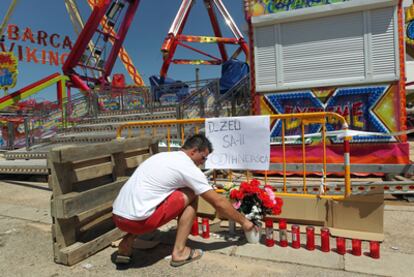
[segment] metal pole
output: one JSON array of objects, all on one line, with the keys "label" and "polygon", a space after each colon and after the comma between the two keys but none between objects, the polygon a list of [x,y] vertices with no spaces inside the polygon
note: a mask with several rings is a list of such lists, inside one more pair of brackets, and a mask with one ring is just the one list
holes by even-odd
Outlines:
[{"label": "metal pole", "polygon": [[8,125],[8,132],[7,136],[8,134],[7,148],[9,149],[13,149],[14,147],[14,126],[13,122],[8,122],[7,127]]},{"label": "metal pole", "polygon": [[199,83],[200,77],[199,79],[200,75],[199,77],[200,71],[199,73],[200,69],[198,68],[199,67],[195,68],[195,74],[196,86],[196,90],[200,89],[199,88]]},{"label": "metal pole", "polygon": [[30,135],[29,120],[26,116],[24,119],[24,123],[25,139],[25,146],[27,151],[29,150],[30,146]]}]

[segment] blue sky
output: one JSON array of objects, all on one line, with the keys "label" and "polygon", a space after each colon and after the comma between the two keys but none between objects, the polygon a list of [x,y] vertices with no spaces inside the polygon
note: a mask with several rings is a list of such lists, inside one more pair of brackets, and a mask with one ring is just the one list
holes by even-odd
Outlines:
[{"label": "blue sky", "polygon": [[[161,46],[181,3],[181,0],[141,0],[124,45],[146,84],[149,84],[148,77],[159,73],[162,63]],[[57,32],[61,37],[68,36],[75,43],[77,36],[74,31],[65,7],[63,0],[19,0],[14,12],[8,24],[16,24],[21,30],[30,27],[35,35],[40,30],[47,32],[49,36]],[[19,73],[16,86],[11,92],[56,72],[61,72],[60,66],[55,66],[36,64],[32,62],[20,61],[18,67]],[[196,0],[183,33],[190,35],[213,35],[210,22],[202,0]],[[246,29],[243,11],[243,0],[222,0],[247,41],[247,34],[242,31]],[[186,81],[195,79],[195,66],[189,65],[176,65],[172,64],[167,75],[173,79]],[[200,65],[200,75],[202,79],[220,77],[220,66],[210,66]],[[41,56],[41,49],[57,51],[49,45],[45,47],[36,44],[19,41],[13,41],[18,45],[25,47],[38,48],[37,57]],[[175,58],[206,58],[185,49],[179,48],[176,53]],[[208,45],[190,44],[220,58],[216,45]],[[38,94],[35,98],[40,100],[45,99],[55,100],[55,93],[52,88]],[[85,21],[90,13],[90,9],[86,4],[86,0],[76,0]],[[112,73],[124,73],[128,83],[133,83],[122,65],[118,60]],[[0,19],[3,19],[11,0],[1,0],[0,5]],[[233,37],[228,28],[225,27],[223,18],[218,14],[224,36]],[[236,48],[228,45],[228,52],[230,56]],[[12,41],[6,39],[5,46],[9,47]],[[58,49],[59,54],[67,51]],[[244,60],[244,54],[240,57]]]}]

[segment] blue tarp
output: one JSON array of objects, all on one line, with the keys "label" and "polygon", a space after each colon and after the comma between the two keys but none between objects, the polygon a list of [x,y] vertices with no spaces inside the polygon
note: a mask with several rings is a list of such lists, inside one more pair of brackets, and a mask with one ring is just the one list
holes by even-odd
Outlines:
[{"label": "blue tarp", "polygon": [[149,79],[153,96],[155,101],[163,102],[164,99],[167,102],[175,102],[180,101],[186,97],[189,93],[189,86],[185,83],[170,78],[166,78],[162,81],[159,75],[152,75]]},{"label": "blue tarp", "polygon": [[220,81],[220,90],[221,94],[223,94],[228,90],[234,86],[236,84],[244,77],[248,74],[249,74],[249,67],[247,63],[245,62],[240,61],[236,59],[231,59],[222,64],[221,76]]}]

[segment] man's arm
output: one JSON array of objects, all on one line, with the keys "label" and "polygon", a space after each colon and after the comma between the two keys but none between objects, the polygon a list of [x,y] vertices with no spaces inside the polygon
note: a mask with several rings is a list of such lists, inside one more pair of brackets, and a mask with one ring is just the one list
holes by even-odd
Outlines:
[{"label": "man's arm", "polygon": [[210,190],[200,195],[201,197],[209,203],[222,215],[226,218],[230,219],[240,224],[244,230],[251,230],[255,225],[235,209],[232,205],[224,196],[219,194],[213,190]]}]

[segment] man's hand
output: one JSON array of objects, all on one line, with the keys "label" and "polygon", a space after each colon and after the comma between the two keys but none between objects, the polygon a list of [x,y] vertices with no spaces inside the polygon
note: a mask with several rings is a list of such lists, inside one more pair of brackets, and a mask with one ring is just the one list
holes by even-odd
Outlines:
[{"label": "man's hand", "polygon": [[259,231],[259,227],[254,224],[250,221],[246,219],[243,223],[242,226],[243,230],[246,231],[250,231],[254,228],[257,230],[255,231]]},{"label": "man's hand", "polygon": [[228,219],[233,220],[241,225],[244,230],[249,231],[256,227],[256,232],[260,229],[235,209],[231,204],[224,196],[217,193],[214,190],[210,190],[200,195],[209,203],[223,216]]}]

